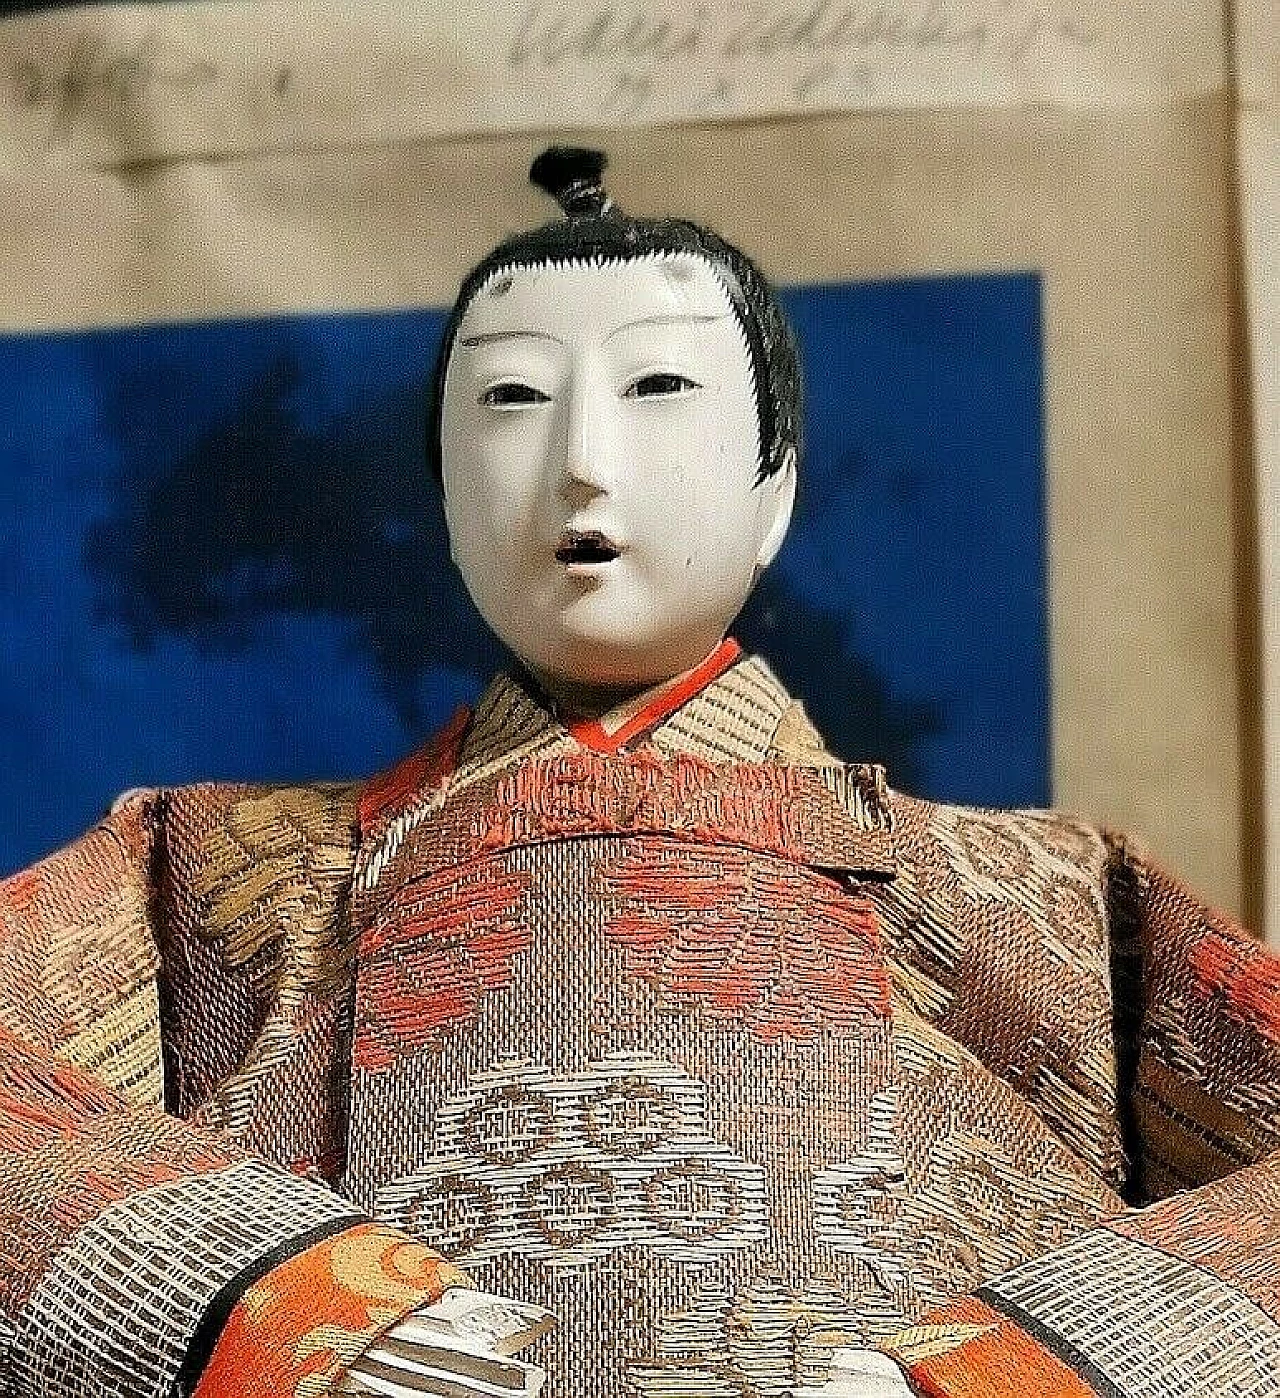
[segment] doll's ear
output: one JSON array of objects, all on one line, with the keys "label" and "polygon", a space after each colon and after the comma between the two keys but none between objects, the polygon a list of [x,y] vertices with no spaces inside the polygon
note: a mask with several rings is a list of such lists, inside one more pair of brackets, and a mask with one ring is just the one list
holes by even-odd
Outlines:
[{"label": "doll's ear", "polygon": [[787,449],[784,460],[779,469],[759,483],[756,488],[763,492],[769,492],[771,497],[769,504],[772,514],[766,513],[766,526],[757,558],[757,568],[761,572],[772,563],[784,541],[790,525],[795,502],[797,483],[796,453],[793,447]]}]

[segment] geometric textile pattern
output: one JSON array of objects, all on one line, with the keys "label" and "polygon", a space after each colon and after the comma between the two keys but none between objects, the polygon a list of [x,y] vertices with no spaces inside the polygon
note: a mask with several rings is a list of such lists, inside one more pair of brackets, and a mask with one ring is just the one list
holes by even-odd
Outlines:
[{"label": "geometric textile pattern", "polygon": [[195,1398],[328,1398],[348,1367],[367,1350],[373,1340],[404,1317],[436,1302],[447,1288],[469,1286],[468,1277],[420,1243],[382,1227],[366,1222],[319,1240],[250,1282],[233,1308],[194,1390]]},{"label": "geometric textile pattern", "polygon": [[[869,907],[840,882],[814,874],[810,868],[888,872],[887,832],[869,820],[869,800],[857,801],[866,777],[851,778],[837,795],[828,782],[794,766],[714,764],[686,754],[664,760],[647,751],[608,757],[586,752],[529,758],[483,776],[464,767],[445,783],[434,810],[418,809],[396,848],[356,896],[354,922],[366,926],[360,941],[354,1060],[357,1069],[377,1071],[474,1021],[481,995],[511,985],[512,961],[529,946],[528,880],[508,861],[498,873],[493,854],[587,836],[653,834],[668,842],[622,858],[617,879],[601,870],[601,896],[622,902],[615,933],[634,952],[636,974],[670,980],[675,999],[695,995],[718,1012],[749,1019],[759,1034],[809,1033],[828,1021],[859,1031],[864,1021],[885,1019],[889,1004]],[[810,903],[815,937],[794,937],[790,919],[767,912]],[[719,984],[709,981],[702,968],[717,961],[727,969]],[[782,856],[778,865],[749,857],[752,850]]]},{"label": "geometric textile pattern", "polygon": [[471,799],[485,791],[489,801],[474,812],[469,839],[455,851],[455,858],[473,857],[489,851],[583,835],[652,833],[702,844],[709,838],[821,868],[892,873],[888,848],[876,859],[874,834],[887,834],[887,818],[872,812],[869,799],[851,811],[850,800],[880,769],[865,767],[846,769],[852,776],[838,795],[834,774],[775,764],[712,763],[691,754],[663,757],[649,750],[605,755],[586,750],[523,762],[495,784],[477,784]]},{"label": "geometric textile pattern", "polygon": [[0,1026],[0,1306],[12,1319],[20,1313],[55,1254],[110,1204],[172,1179],[222,1168],[233,1158],[220,1141],[150,1107],[134,1107],[76,1067],[21,1042]]},{"label": "geometric textile pattern", "polygon": [[1126,1398],[1197,1398],[1218,1393],[1239,1398],[1273,1398],[1280,1389],[1280,1327],[1257,1306],[1208,1272],[1101,1227],[999,1278],[979,1291],[981,1297],[1032,1333],[1102,1392],[1114,1392]]},{"label": "geometric textile pattern", "polygon": [[[460,711],[452,724],[421,749],[367,784],[358,806],[361,835],[360,855],[353,888],[356,899],[379,884],[390,865],[412,862],[403,847],[420,825],[430,819],[446,797],[455,798],[470,787],[514,765],[518,758],[530,758],[575,746],[568,733],[524,689],[505,677],[499,677],[486,691],[475,714]],[[357,909],[353,917],[363,925]]]},{"label": "geometric textile pattern", "polygon": [[218,1292],[264,1253],[322,1225],[354,1221],[351,1206],[323,1189],[300,1190],[297,1181],[276,1167],[252,1160],[157,1186],[110,1205],[55,1256],[19,1318],[14,1379],[21,1391],[61,1398],[117,1388],[140,1398],[162,1398],[171,1391],[196,1328]]},{"label": "geometric textile pattern", "polygon": [[14,1329],[6,1317],[0,1315],[0,1393],[7,1395],[18,1393],[13,1376],[14,1348],[16,1336]]},{"label": "geometric textile pattern", "polygon": [[[520,728],[541,746],[509,752],[503,766],[483,699],[474,721],[488,733],[482,776],[469,737],[459,767],[418,804],[397,789],[396,846],[357,890],[352,921],[361,933],[356,1036],[345,1188],[373,1214],[423,1238],[500,1294],[536,1297],[562,1318],[536,1357],[552,1375],[553,1390],[579,1398],[784,1396],[825,1382],[835,1348],[877,1342],[963,1291],[1095,1226],[1123,1201],[1040,1118],[1022,1088],[1072,1108],[1071,1084],[1054,1076],[1082,1011],[1108,1021],[1099,1063],[1110,1063],[1106,944],[1099,887],[1068,856],[1050,818],[1028,817],[1046,851],[1038,889],[1054,899],[1048,913],[964,880],[975,946],[998,953],[992,930],[1015,941],[1045,930],[1044,975],[1020,1005],[1009,987],[1014,1032],[1041,1031],[1011,1082],[891,999],[873,905],[904,866],[871,771],[827,762],[751,761],[768,753],[767,725],[749,714],[737,728],[766,750],[713,761],[690,746],[663,758],[668,723],[654,730],[651,748],[616,753],[564,749],[549,719]],[[679,712],[683,733],[731,719],[743,703],[728,672]],[[774,725],[789,714],[792,753],[810,755],[794,705],[776,693],[769,707]],[[968,1009],[1000,1014],[998,979]],[[1114,1081],[1096,1092],[1114,1127]]]},{"label": "geometric textile pattern", "polygon": [[[438,790],[429,808],[417,807],[412,828],[405,828],[396,854],[361,882],[362,892],[395,881],[393,867],[411,847],[419,853],[409,872],[414,875],[434,863],[446,868],[470,863],[496,851],[587,836],[655,834],[696,844],[712,840],[774,855],[818,869],[887,876],[894,872],[888,815],[878,809],[880,769],[871,767],[809,769],[775,764],[716,764],[687,753],[664,759],[650,750],[606,755],[584,752],[525,755],[483,773],[462,769]],[[451,808],[446,819],[439,819],[446,804]]]},{"label": "geometric textile pattern", "polygon": [[[537,1298],[562,1320],[537,1354],[559,1392],[589,1398],[622,1394],[783,1393],[826,1374],[834,1335],[886,1333],[906,1320],[894,1307],[869,1326],[865,1301],[878,1285],[866,1266],[823,1250],[813,1235],[810,1179],[831,1158],[856,1160],[873,1128],[863,1107],[890,1077],[890,1002],[867,903],[842,878],[799,861],[813,851],[863,869],[886,861],[885,830],[866,826],[821,779],[681,756],[518,754],[507,769],[473,781],[462,767],[353,904],[362,935],[345,1189],[363,1206],[459,1259],[488,1291]],[[373,981],[390,986],[400,1051],[384,1066],[369,1061],[380,1018]],[[393,978],[385,962],[399,949],[409,973]],[[820,990],[816,1014],[802,999],[807,984]]]},{"label": "geometric textile pattern", "polygon": [[617,1055],[568,1077],[534,1066],[499,1069],[477,1076],[464,1094],[443,1104],[437,1114],[433,1153],[412,1175],[389,1181],[377,1193],[374,1214],[414,1234],[464,1265],[515,1250],[558,1267],[580,1266],[623,1247],[639,1246],[693,1265],[762,1240],[765,1230],[764,1173],[708,1135],[705,1088],[674,1065],[639,1056]]},{"label": "geometric textile pattern", "polygon": [[[260,795],[249,794],[219,809],[191,802],[173,810],[168,821],[166,853],[173,878],[186,881],[199,908],[192,919],[229,969],[247,966],[270,944],[287,940],[299,989],[322,989],[341,976],[352,951],[332,905],[337,891],[349,881],[354,853],[355,824],[350,789],[334,788],[285,788]],[[203,818],[195,831],[185,828],[198,811]],[[189,848],[199,850],[185,879]]]},{"label": "geometric textile pattern", "polygon": [[641,1398],[783,1398],[812,1394],[828,1378],[835,1349],[862,1345],[867,1328],[858,1293],[829,1274],[817,1274],[798,1284],[778,1269],[761,1268],[732,1295],[695,1273],[689,1276],[683,1306],[664,1315],[655,1352],[626,1362],[617,1387],[608,1387],[607,1379],[598,1391]]},{"label": "geometric textile pattern", "polygon": [[834,1162],[813,1176],[814,1226],[819,1238],[834,1251],[861,1259],[882,1281],[904,1316],[920,1315],[967,1289],[1081,1234],[1124,1205],[1102,1182],[1085,1175],[1069,1151],[1046,1131],[1025,1102],[960,1047],[904,1009],[894,1022],[895,1066],[892,1106],[911,1130],[891,1133],[890,1103],[873,1099],[869,1111],[883,1123],[856,1160]]}]

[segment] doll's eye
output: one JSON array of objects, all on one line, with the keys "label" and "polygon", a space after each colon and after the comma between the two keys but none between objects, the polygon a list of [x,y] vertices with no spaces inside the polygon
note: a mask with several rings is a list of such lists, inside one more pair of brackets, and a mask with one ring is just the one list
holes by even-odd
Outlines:
[{"label": "doll's eye", "polygon": [[684,375],[668,372],[657,372],[642,376],[626,389],[624,396],[629,398],[678,396],[695,391],[702,386]]},{"label": "doll's eye", "polygon": [[482,405],[501,409],[508,409],[539,404],[550,401],[549,396],[532,386],[518,381],[509,381],[493,385],[482,393],[479,400]]}]

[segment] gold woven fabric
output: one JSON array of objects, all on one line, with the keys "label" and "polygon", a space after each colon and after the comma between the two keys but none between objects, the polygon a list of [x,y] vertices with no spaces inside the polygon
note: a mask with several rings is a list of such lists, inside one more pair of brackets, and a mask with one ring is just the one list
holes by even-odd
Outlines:
[{"label": "gold woven fabric", "polygon": [[0,883],[0,1022],[32,1046],[52,1050],[93,1069],[100,1078],[133,1100],[160,1101],[160,1056],[155,979],[159,958],[154,921],[156,795],[141,794],[119,806],[103,823],[66,850]]}]

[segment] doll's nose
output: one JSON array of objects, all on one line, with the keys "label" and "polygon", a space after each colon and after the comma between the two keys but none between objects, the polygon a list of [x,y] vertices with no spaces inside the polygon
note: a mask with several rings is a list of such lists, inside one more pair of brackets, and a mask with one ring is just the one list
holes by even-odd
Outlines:
[{"label": "doll's nose", "polygon": [[609,493],[612,487],[616,465],[617,444],[610,420],[606,398],[588,382],[575,385],[569,396],[566,420],[564,464],[565,493],[588,499]]}]

